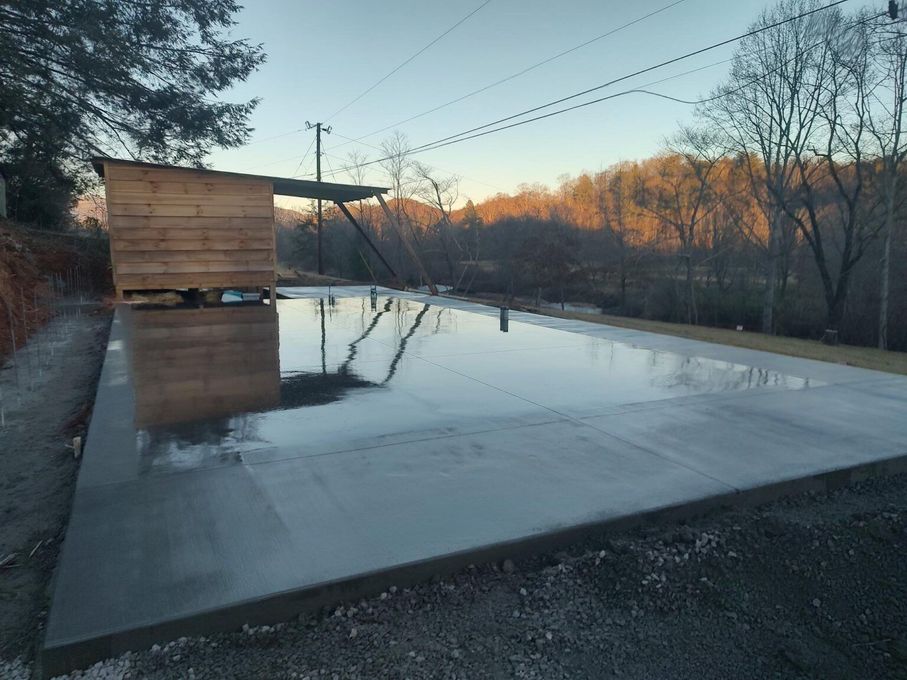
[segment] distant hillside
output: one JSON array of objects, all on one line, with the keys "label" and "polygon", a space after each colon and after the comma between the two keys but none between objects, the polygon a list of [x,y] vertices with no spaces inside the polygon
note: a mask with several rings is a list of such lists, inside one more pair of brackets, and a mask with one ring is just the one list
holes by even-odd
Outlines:
[{"label": "distant hillside", "polygon": [[81,222],[88,218],[96,219],[105,229],[107,225],[107,216],[106,201],[104,196],[99,194],[89,194],[78,198],[72,211],[77,221]]},{"label": "distant hillside", "polygon": [[288,229],[294,228],[300,223],[307,221],[308,217],[305,212],[275,206],[274,211],[275,222],[278,227]]}]

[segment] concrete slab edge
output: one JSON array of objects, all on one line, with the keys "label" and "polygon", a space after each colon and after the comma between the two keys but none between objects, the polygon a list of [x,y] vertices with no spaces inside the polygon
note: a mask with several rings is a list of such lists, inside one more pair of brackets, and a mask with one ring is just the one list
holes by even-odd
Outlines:
[{"label": "concrete slab edge", "polygon": [[50,648],[43,647],[37,661],[36,677],[49,678],[88,666],[101,660],[187,636],[196,636],[239,630],[244,623],[253,626],[273,624],[322,608],[377,595],[392,586],[405,587],[428,581],[436,576],[447,576],[470,565],[501,561],[506,558],[517,559],[561,549],[579,542],[599,539],[646,524],[679,522],[725,508],[758,506],[786,496],[833,491],[866,479],[907,473],[907,452],[888,458],[793,479],[789,479],[637,513],[566,527],[527,537],[435,557],[336,581],[284,592],[123,632],[113,633],[86,640],[76,640]]}]

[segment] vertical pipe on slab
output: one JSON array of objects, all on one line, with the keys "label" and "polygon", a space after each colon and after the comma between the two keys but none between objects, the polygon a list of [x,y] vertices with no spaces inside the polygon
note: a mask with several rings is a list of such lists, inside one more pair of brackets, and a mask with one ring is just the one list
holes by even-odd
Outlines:
[{"label": "vertical pipe on slab", "polygon": [[508,307],[500,307],[500,328],[501,332],[509,332],[509,311]]}]

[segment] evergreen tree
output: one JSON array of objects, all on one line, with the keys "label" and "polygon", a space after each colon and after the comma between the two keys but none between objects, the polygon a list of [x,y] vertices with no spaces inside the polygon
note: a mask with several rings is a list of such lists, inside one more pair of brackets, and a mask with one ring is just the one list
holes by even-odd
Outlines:
[{"label": "evergreen tree", "polygon": [[242,145],[250,131],[246,121],[258,100],[236,103],[221,100],[218,95],[253,72],[265,59],[261,46],[228,37],[240,5],[232,0],[8,0],[0,4],[0,164],[16,189],[10,200],[10,215],[22,220],[53,224],[61,219],[58,208],[40,203],[47,190],[69,196],[86,170],[86,158],[93,155],[126,156],[150,161],[200,165],[210,148]]}]

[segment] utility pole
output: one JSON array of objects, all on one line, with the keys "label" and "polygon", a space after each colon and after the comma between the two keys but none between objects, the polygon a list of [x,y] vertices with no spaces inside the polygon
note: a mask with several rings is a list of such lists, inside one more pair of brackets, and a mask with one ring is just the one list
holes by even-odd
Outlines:
[{"label": "utility pole", "polygon": [[[324,126],[320,121],[313,124],[306,120],[306,129],[316,128],[316,180],[321,183],[321,134],[323,130],[326,134],[331,134],[331,126]],[[317,262],[318,274],[324,275],[322,243],[322,201],[319,197],[317,200]]]}]

